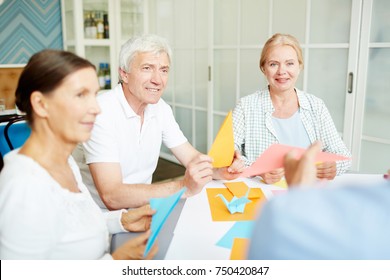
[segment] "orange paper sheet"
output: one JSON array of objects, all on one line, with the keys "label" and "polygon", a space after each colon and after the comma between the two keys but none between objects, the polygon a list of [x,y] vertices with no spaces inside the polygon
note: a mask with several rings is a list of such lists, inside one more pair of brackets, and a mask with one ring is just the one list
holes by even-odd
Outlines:
[{"label": "orange paper sheet", "polygon": [[230,111],[224,121],[213,143],[208,155],[213,158],[213,167],[218,168],[230,166],[233,160],[234,156],[234,142],[233,129],[232,116],[232,112]]},{"label": "orange paper sheet", "polygon": [[245,238],[235,238],[233,242],[233,246],[232,247],[230,256],[230,260],[243,260],[247,259],[247,249],[249,245],[249,239]]},{"label": "orange paper sheet", "polygon": [[[238,198],[245,196],[249,187],[243,182],[225,182],[224,184],[229,190],[232,194]],[[250,190],[248,196],[249,199],[256,198],[260,198],[262,194],[262,192],[260,188],[250,188]]]},{"label": "orange paper sheet", "polygon": [[[259,175],[273,170],[279,168],[283,167],[283,161],[286,154],[292,150],[296,151],[297,158],[300,158],[306,149],[279,144],[273,144],[249,167],[245,169],[241,176],[242,177],[249,177]],[[316,157],[316,161],[318,162],[337,161],[350,159],[340,155],[324,152],[320,152]]]},{"label": "orange paper sheet", "polygon": [[257,213],[258,208],[261,203],[266,200],[265,196],[260,189],[261,196],[255,199],[251,199],[251,202],[246,205],[244,213],[237,213],[231,214],[223,202],[219,197],[216,197],[217,194],[221,194],[230,201],[233,197],[232,193],[228,189],[224,188],[206,188],[212,219],[214,221],[245,221],[254,220]]}]

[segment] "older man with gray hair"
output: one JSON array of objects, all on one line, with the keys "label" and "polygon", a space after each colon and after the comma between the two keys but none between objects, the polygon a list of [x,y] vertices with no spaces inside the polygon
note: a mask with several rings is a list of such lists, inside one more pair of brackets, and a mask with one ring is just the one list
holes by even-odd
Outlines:
[{"label": "older man with gray hair", "polygon": [[[244,166],[237,153],[231,167],[212,169],[212,159],[208,156],[200,153],[187,141],[174,118],[171,108],[161,97],[167,85],[172,55],[172,51],[165,39],[155,35],[143,35],[129,40],[121,47],[119,62],[119,71],[120,83],[110,91],[99,94],[98,100],[102,113],[98,116],[89,141],[83,144],[84,154],[80,153],[81,146],[73,153],[82,172],[84,182],[89,188],[95,200],[101,208],[116,209],[137,207],[148,203],[149,199],[153,197],[163,197],[176,192],[182,188],[187,187],[184,197],[188,197],[199,193],[205,184],[213,179],[233,179],[238,177]],[[174,156],[187,168],[183,179],[175,181],[157,184],[151,184],[152,176],[158,161],[161,143],[171,150]]]}]

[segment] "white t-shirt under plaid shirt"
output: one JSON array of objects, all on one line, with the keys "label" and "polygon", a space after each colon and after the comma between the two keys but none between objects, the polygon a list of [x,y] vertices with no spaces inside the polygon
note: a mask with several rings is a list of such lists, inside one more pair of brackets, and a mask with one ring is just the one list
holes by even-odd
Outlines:
[{"label": "white t-shirt under plaid shirt", "polygon": [[[275,129],[272,122],[272,116],[274,109],[268,88],[241,98],[233,111],[233,121],[235,148],[240,151],[247,166],[251,165],[269,146],[275,143],[279,143]],[[296,89],[300,110],[300,117],[309,137],[311,144],[319,139],[322,143],[324,151],[350,157],[351,155],[338,133],[329,112],[321,99]],[[351,164],[351,160],[337,161],[337,175],[342,174],[350,168]]]}]

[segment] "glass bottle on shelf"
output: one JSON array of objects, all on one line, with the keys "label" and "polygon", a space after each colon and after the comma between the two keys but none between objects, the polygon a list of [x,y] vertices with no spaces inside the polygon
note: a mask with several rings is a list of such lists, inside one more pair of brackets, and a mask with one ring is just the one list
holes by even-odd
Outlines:
[{"label": "glass bottle on shelf", "polygon": [[88,38],[92,39],[96,39],[97,37],[97,27],[95,17],[95,13],[93,12],[91,12],[91,22],[90,37]]},{"label": "glass bottle on shelf", "polygon": [[103,17],[104,34],[104,38],[107,39],[109,38],[109,29],[108,14],[104,14]]},{"label": "glass bottle on shelf", "polygon": [[111,89],[111,78],[110,65],[107,63],[105,63],[105,89]]},{"label": "glass bottle on shelf", "polygon": [[98,76],[98,78],[100,89],[105,89],[106,81],[106,74],[105,63],[99,63]]},{"label": "glass bottle on shelf", "polygon": [[[110,63],[110,67],[113,71],[108,71],[108,75],[107,84],[103,87],[112,88],[118,81],[118,74],[116,70],[118,68],[117,53],[123,43],[135,34],[133,31],[134,20],[139,21],[139,26],[143,27],[144,17],[143,7],[147,11],[146,1],[142,0],[60,0],[63,14],[62,18],[63,22],[64,48],[90,60],[96,65],[96,72],[98,75],[100,63]],[[103,19],[103,39],[97,39],[97,27],[94,23],[94,20]],[[142,14],[138,17],[132,16],[134,4],[137,6],[137,11]],[[100,27],[98,32],[101,33]]]},{"label": "glass bottle on shelf", "polygon": [[100,11],[96,12],[96,17],[97,35],[96,39],[103,39],[104,37],[104,27],[103,18],[102,14],[104,14]]},{"label": "glass bottle on shelf", "polygon": [[91,15],[89,12],[86,12],[85,15],[84,25],[84,29],[85,33],[84,32],[85,38],[91,38],[91,34],[92,30],[91,31],[92,26],[92,22]]}]

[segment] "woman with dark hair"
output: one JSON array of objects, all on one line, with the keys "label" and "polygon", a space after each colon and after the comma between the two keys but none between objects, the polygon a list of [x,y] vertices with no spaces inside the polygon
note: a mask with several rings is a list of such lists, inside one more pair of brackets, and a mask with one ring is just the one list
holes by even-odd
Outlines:
[{"label": "woman with dark hair", "polygon": [[[126,259],[142,259],[149,231],[126,243],[111,255],[107,253],[109,245],[109,234],[127,230],[138,231],[146,230],[150,225],[151,216],[154,212],[147,206],[131,211],[121,210],[102,213],[100,209],[94,202],[82,181],[78,166],[70,155],[77,143],[86,141],[89,137],[96,117],[101,111],[95,99],[99,86],[94,64],[69,52],[54,50],[44,50],[32,56],[22,73],[16,91],[16,103],[19,109],[25,113],[32,130],[31,135],[22,147],[7,154],[4,160],[5,165],[0,175],[0,259],[97,259],[101,258]],[[146,258],[152,258],[157,250],[155,246]]]}]

